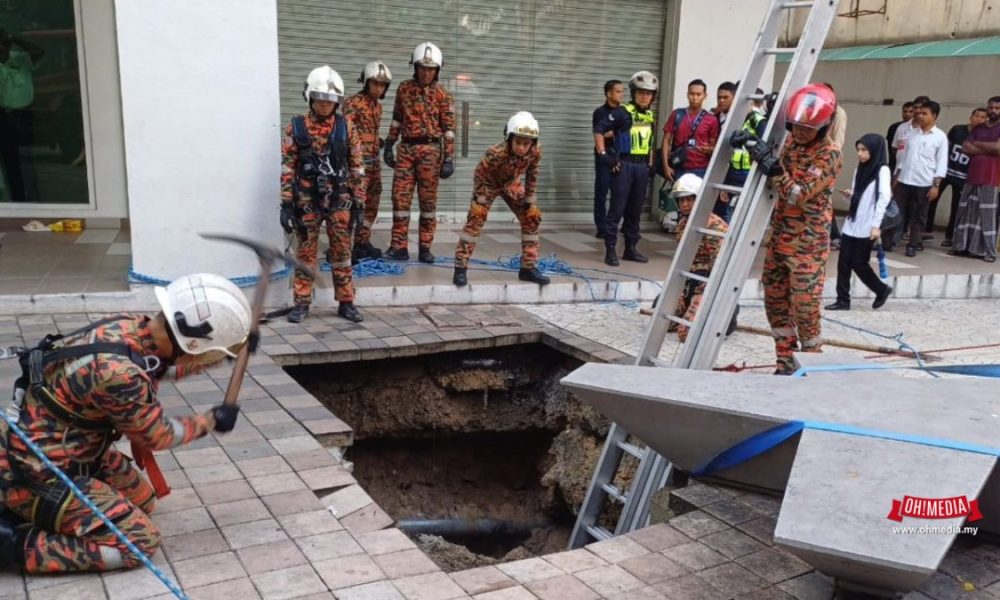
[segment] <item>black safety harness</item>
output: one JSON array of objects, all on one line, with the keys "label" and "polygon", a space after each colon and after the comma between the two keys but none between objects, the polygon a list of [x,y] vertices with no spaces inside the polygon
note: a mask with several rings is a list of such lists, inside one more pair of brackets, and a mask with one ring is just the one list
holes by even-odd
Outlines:
[{"label": "black safety harness", "polygon": [[[119,315],[99,320],[66,334],[49,334],[33,348],[17,348],[11,349],[17,356],[22,372],[15,382],[13,403],[18,409],[17,424],[21,425],[23,414],[20,406],[28,392],[59,421],[79,430],[102,433],[104,438],[100,451],[89,461],[73,461],[66,470],[71,477],[87,477],[98,470],[104,454],[117,437],[113,423],[106,419],[92,419],[77,413],[60,401],[44,376],[45,368],[54,363],[99,354],[111,354],[127,358],[146,373],[159,369],[159,359],[152,355],[144,355],[125,343],[103,342],[66,346],[59,344],[61,340],[82,335],[104,325],[131,317]],[[37,497],[33,509],[33,521],[51,531],[57,530],[58,521],[71,494],[70,489],[59,481],[50,486],[38,485],[22,475],[10,455],[10,430],[7,435],[8,460],[14,479],[30,488]]]},{"label": "black safety harness", "polygon": [[[294,192],[297,199],[309,196],[310,202],[296,202],[294,206],[301,224],[302,215],[315,212],[323,219],[329,217],[332,207],[331,197],[339,198],[351,194],[348,185],[348,159],[347,126],[345,117],[337,118],[325,148],[321,153],[314,149],[304,116],[294,116],[291,121],[293,138],[298,150],[298,164]],[[301,185],[304,180],[311,184],[311,188],[306,188]],[[336,208],[349,211],[351,205]]]}]

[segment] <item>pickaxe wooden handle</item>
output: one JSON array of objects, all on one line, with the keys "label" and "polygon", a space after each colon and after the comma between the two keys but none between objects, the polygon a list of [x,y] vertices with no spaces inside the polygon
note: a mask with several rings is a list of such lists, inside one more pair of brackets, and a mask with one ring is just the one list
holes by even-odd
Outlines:
[{"label": "pickaxe wooden handle", "polygon": [[260,264],[260,274],[255,293],[251,303],[251,321],[247,344],[245,344],[236,360],[224,398],[224,405],[231,406],[237,404],[239,394],[251,352],[255,352],[259,338],[259,316],[262,312],[270,277],[270,269],[273,263],[280,260],[304,272],[310,277],[316,277],[313,269],[279,249],[249,238],[228,234],[202,233],[200,237],[213,240],[226,241],[243,245],[251,249],[257,254]]}]

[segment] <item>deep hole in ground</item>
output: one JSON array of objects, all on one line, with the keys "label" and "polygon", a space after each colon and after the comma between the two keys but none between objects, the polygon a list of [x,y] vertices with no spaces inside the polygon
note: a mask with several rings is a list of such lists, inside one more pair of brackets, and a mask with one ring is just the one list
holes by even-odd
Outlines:
[{"label": "deep hole in ground", "polygon": [[[560,378],[581,365],[580,361],[542,344],[527,344],[483,350],[450,352],[416,357],[286,368],[295,379],[355,430],[355,444],[346,453],[359,483],[444,570],[457,570],[564,550],[607,432],[607,419],[557,385]],[[626,478],[635,465],[626,465],[621,474]]]}]

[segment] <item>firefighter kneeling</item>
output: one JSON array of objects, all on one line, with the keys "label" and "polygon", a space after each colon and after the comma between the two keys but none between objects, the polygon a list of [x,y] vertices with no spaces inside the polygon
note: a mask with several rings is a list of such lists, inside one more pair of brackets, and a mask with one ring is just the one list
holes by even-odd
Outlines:
[{"label": "firefighter kneeling", "polygon": [[[158,382],[172,365],[178,378],[230,357],[235,358],[246,344],[251,324],[251,308],[243,292],[230,281],[214,274],[196,274],[179,279],[154,291],[162,310],[154,318],[122,315],[103,319],[64,336],[49,336],[35,348],[20,352],[22,375],[15,384],[15,403],[7,414],[57,468],[61,469],[142,552],[152,555],[160,544],[160,533],[149,516],[164,488],[157,489],[151,463],[146,463],[153,485],[143,477],[133,463],[111,445],[122,435],[132,442],[134,455],[151,457],[151,452],[185,445],[213,431],[226,433],[234,428],[239,408],[222,404],[203,414],[168,418],[157,398]],[[90,509],[86,507],[3,420],[0,426],[0,487],[5,513],[0,520],[0,566],[18,565],[31,574],[112,570],[137,567],[141,563]]]},{"label": "firefighter kneeling", "polygon": [[[541,212],[537,206],[536,192],[541,153],[538,142],[539,124],[529,112],[521,111],[510,118],[505,129],[506,141],[490,147],[476,169],[474,177],[474,192],[467,219],[456,250],[453,283],[458,286],[466,286],[468,264],[494,199],[499,195],[503,198],[520,223],[522,245],[519,280],[545,285],[551,281],[537,269]],[[520,180],[524,174],[524,185]]]}]

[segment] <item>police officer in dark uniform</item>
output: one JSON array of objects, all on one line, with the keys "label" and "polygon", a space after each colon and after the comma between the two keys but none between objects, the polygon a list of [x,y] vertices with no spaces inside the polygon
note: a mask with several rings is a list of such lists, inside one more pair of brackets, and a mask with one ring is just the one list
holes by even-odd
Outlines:
[{"label": "police officer in dark uniform", "polygon": [[[604,261],[606,265],[619,266],[616,249],[619,223],[624,218],[625,248],[622,259],[642,263],[648,262],[648,258],[639,253],[637,245],[640,238],[639,225],[643,201],[646,197],[650,178],[654,172],[654,131],[655,114],[651,107],[658,88],[658,78],[649,71],[639,71],[630,78],[629,84],[632,100],[612,112],[594,127],[595,143],[599,160],[610,168],[612,173],[611,201],[604,225],[606,251]],[[605,133],[613,133],[613,144],[611,148],[607,148]]]}]

